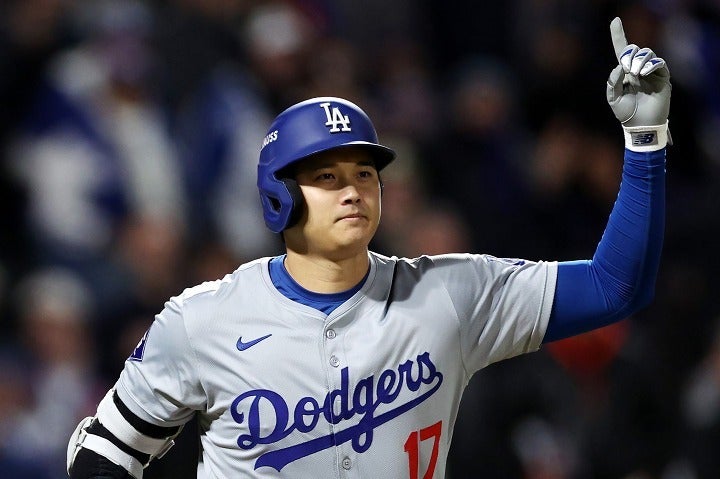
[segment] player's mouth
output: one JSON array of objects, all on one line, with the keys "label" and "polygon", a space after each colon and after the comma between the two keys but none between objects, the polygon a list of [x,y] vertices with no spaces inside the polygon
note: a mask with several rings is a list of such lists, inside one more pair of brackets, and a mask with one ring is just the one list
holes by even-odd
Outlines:
[{"label": "player's mouth", "polygon": [[362,220],[367,219],[366,216],[359,213],[355,213],[347,215],[341,217],[338,221],[347,221],[354,222]]}]

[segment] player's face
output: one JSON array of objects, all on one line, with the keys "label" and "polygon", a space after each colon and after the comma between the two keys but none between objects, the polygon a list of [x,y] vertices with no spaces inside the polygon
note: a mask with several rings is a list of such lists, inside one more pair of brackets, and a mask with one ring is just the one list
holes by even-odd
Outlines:
[{"label": "player's face", "polygon": [[316,254],[333,259],[339,259],[356,254],[364,254],[379,224],[381,208],[380,203],[380,184],[378,174],[371,157],[360,148],[341,148],[316,155],[299,163],[295,171],[295,177],[305,199],[305,207],[302,218],[297,225],[285,231],[285,239],[287,246],[295,251]]}]

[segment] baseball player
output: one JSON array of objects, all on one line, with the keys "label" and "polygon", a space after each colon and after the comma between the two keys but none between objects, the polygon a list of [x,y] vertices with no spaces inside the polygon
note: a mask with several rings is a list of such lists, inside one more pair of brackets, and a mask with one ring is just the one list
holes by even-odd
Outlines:
[{"label": "baseball player", "polygon": [[671,86],[667,64],[650,50],[627,44],[620,19],[611,22],[611,35],[619,63],[609,76],[606,99],[624,129],[625,149],[622,183],[606,229],[591,261],[537,262],[475,254],[452,254],[412,259],[382,256],[367,250],[379,223],[382,188],[379,172],[394,159],[394,151],[379,144],[372,122],[358,106],[341,98],[313,98],[290,107],[272,122],[259,154],[258,184],[267,227],[283,236],[287,254],[246,263],[224,278],[192,287],[169,300],[128,359],[118,381],[99,404],[96,415],[81,422],[69,441],[68,468],[71,478],[142,478],[144,466],[167,451],[183,425],[195,416],[199,419],[201,450],[197,472],[198,478],[443,478],[458,406],[465,386],[476,371],[496,361],[537,350],[542,344],[618,321],[648,304],[652,298],[664,228],[664,174]]}]

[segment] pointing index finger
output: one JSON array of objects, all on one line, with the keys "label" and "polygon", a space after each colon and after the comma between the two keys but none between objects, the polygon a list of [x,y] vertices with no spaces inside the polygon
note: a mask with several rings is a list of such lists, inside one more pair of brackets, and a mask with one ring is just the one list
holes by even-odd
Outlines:
[{"label": "pointing index finger", "polygon": [[621,19],[617,17],[612,20],[610,27],[610,31],[614,49],[616,56],[619,60],[622,55],[628,44],[623,27]]}]

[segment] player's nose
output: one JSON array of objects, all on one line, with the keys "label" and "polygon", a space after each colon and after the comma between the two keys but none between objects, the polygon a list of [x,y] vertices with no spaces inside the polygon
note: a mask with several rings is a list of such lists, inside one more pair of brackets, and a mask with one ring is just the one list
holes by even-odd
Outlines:
[{"label": "player's nose", "polygon": [[344,204],[353,204],[358,202],[362,199],[358,189],[355,185],[351,183],[347,183],[342,187],[341,192],[341,202]]}]

